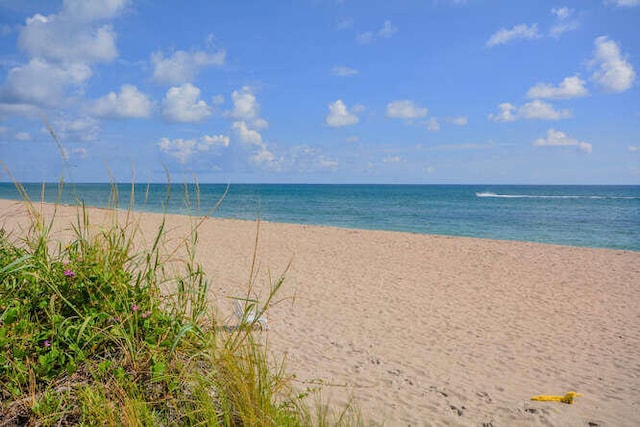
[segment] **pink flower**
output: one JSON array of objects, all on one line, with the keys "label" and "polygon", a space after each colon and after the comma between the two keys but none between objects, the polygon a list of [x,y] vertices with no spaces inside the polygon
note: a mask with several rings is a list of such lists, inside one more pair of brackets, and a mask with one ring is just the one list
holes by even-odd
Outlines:
[{"label": "pink flower", "polygon": [[140,316],[144,319],[145,319],[151,315],[151,311],[148,311],[144,313]]},{"label": "pink flower", "polygon": [[64,275],[71,278],[73,278],[77,275],[70,269],[66,269],[64,272]]},{"label": "pink flower", "polygon": [[138,306],[134,303],[132,306],[132,311],[135,312],[138,310]]},{"label": "pink flower", "polygon": [[50,341],[48,340],[49,339],[45,340],[43,345],[45,346],[43,347],[50,347],[51,345]]}]

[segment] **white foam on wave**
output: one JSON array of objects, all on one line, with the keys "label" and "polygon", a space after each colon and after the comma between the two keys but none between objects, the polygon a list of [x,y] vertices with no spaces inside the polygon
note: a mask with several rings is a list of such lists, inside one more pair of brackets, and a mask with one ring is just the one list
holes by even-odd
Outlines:
[{"label": "white foam on wave", "polygon": [[491,192],[475,192],[476,197],[487,198],[523,198],[546,199],[630,199],[640,199],[640,197],[632,196],[617,196],[577,195],[534,195],[512,194],[498,194]]}]

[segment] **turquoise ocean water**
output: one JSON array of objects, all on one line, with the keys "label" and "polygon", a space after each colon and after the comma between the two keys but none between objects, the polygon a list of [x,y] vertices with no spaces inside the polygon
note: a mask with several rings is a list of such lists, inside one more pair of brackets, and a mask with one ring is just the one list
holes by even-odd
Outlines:
[{"label": "turquoise ocean water", "polygon": [[[254,220],[259,216],[265,221],[412,232],[419,233],[552,243],[577,246],[612,248],[640,251],[640,186],[517,186],[495,185],[358,185],[237,184],[229,186],[228,193],[212,216]],[[167,184],[135,185],[135,209],[155,212],[198,213],[195,186],[190,186],[191,210],[186,207],[184,186],[173,184],[167,201]],[[60,202],[69,204],[81,199],[88,206],[107,207],[111,189],[109,184],[66,184]],[[225,192],[226,185],[201,184],[199,188],[200,214],[206,213]],[[0,182],[0,198],[20,199],[13,184]],[[120,208],[128,208],[131,184],[118,185]],[[42,184],[25,184],[26,189],[33,200],[40,200]],[[48,184],[45,193],[45,201],[55,202],[57,197],[56,184]]]}]

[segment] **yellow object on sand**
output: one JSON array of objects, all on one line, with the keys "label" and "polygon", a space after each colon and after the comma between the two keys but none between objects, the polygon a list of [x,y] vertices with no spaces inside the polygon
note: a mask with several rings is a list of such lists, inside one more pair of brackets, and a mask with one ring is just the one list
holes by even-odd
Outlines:
[{"label": "yellow object on sand", "polygon": [[531,400],[538,401],[555,401],[569,404],[573,404],[574,398],[583,395],[580,393],[578,393],[571,391],[563,396],[549,395],[541,395],[532,397]]}]

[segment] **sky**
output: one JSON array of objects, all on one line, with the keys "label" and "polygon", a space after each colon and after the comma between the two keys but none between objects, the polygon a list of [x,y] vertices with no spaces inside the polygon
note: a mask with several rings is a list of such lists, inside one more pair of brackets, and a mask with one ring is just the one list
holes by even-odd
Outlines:
[{"label": "sky", "polygon": [[0,161],[0,181],[44,182],[63,178],[77,182],[159,182],[197,179],[201,183],[394,183],[445,184],[640,184],[640,0],[521,1],[505,0],[189,0],[0,0]]}]

